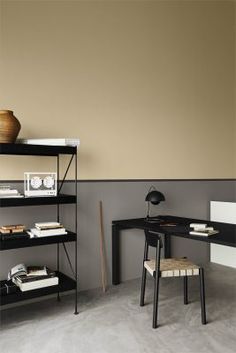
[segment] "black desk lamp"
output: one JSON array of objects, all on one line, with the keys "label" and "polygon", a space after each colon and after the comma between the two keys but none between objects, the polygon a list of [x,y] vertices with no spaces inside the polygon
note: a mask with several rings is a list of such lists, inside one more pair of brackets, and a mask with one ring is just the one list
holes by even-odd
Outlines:
[{"label": "black desk lamp", "polygon": [[157,191],[155,187],[153,186],[151,186],[145,199],[148,203],[147,210],[147,214],[146,218],[149,219],[150,217],[150,204],[156,205],[160,203],[161,201],[165,201],[165,197],[164,196],[161,192]]}]

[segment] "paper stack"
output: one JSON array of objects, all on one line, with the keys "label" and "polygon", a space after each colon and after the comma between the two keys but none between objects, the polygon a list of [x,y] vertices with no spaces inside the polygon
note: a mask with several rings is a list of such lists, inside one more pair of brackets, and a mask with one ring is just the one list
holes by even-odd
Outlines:
[{"label": "paper stack", "polygon": [[219,233],[219,231],[214,229],[213,227],[208,227],[207,224],[199,223],[191,223],[189,227],[194,229],[188,233],[192,235],[207,236]]},{"label": "paper stack", "polygon": [[28,231],[28,234],[32,237],[40,237],[53,236],[64,235],[68,233],[61,223],[57,222],[42,222],[40,223],[35,223],[35,227],[30,229],[30,231]]}]

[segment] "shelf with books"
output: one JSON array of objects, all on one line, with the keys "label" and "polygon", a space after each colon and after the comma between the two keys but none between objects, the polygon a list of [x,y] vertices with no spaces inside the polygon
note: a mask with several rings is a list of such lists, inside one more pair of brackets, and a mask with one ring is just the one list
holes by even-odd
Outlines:
[{"label": "shelf with books", "polygon": [[15,249],[22,248],[37,246],[55,244],[71,242],[75,242],[77,237],[75,233],[73,232],[67,231],[68,234],[62,235],[47,236],[43,237],[31,238],[15,239],[5,240],[0,242],[0,251]]},{"label": "shelf with books", "polygon": [[76,196],[74,195],[60,194],[57,196],[52,196],[46,197],[48,196],[38,197],[33,197],[7,198],[0,198],[0,207],[9,207],[30,206],[45,205],[66,204],[72,204],[76,203]]},{"label": "shelf with books", "polygon": [[35,298],[52,294],[55,294],[59,292],[64,292],[76,289],[76,281],[68,276],[60,272],[56,272],[56,274],[59,278],[59,284],[54,286],[46,287],[41,288],[23,292],[22,292],[18,287],[16,292],[14,293],[9,294],[0,296],[0,304],[1,306],[14,303],[21,301]]},{"label": "shelf with books", "polygon": [[[45,205],[55,205],[56,209],[56,216],[55,221],[60,222],[61,215],[60,208],[60,204],[73,204],[74,212],[74,232],[67,231],[67,234],[56,234],[42,237],[32,238],[22,237],[18,239],[0,240],[0,251],[43,245],[56,244],[56,271],[59,275],[59,285],[32,290],[25,292],[18,290],[14,293],[9,293],[3,297],[0,297],[2,305],[8,304],[23,300],[39,297],[43,295],[53,294],[57,294],[57,300],[60,300],[60,292],[62,292],[74,289],[75,299],[75,309],[74,314],[78,314],[77,302],[78,282],[77,260],[78,256],[77,244],[78,246],[77,233],[78,226],[77,217],[78,204],[77,191],[78,187],[77,184],[78,180],[77,175],[77,147],[72,146],[52,145],[15,144],[14,144],[6,144],[0,143],[0,155],[11,155],[42,156],[52,156],[56,158],[56,171],[58,187],[59,192],[57,196],[29,197],[19,197],[18,194],[13,197],[0,197],[0,207],[36,206]],[[59,194],[66,179],[68,171],[74,163],[74,176],[73,180],[74,188],[74,195]],[[60,271],[60,261],[61,253],[60,249],[62,247],[70,266],[74,280],[67,276],[63,275]],[[65,166],[64,173],[60,183],[59,178],[61,169],[60,159],[61,155],[70,155],[70,159],[67,166]],[[74,246],[74,265],[72,265],[66,246],[67,242],[73,242]],[[7,190],[11,190],[10,186]]]}]

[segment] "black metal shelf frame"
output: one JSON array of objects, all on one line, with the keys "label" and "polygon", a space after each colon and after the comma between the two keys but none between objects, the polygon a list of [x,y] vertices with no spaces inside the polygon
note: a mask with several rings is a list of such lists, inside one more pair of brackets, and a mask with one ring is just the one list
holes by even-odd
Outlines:
[{"label": "black metal shelf frame", "polygon": [[[64,204],[71,203],[75,205],[75,210],[74,208],[75,216],[74,233],[71,232],[71,237],[69,241],[67,237],[66,242],[73,241],[75,245],[74,248],[74,267],[73,265],[66,247],[66,244],[59,239],[54,241],[49,242],[43,241],[38,244],[32,244],[26,243],[25,246],[19,246],[15,245],[12,249],[26,247],[56,243],[57,247],[56,256],[56,271],[60,274],[60,243],[62,243],[63,249],[64,251],[74,278],[75,300],[75,309],[74,314],[78,315],[78,303],[77,299],[78,289],[78,268],[77,270],[78,254],[77,248],[78,242],[78,224],[77,220],[78,202],[78,188],[77,183],[78,179],[77,168],[78,168],[77,161],[77,148],[68,146],[46,146],[28,145],[6,144],[0,144],[0,154],[9,155],[28,155],[49,156],[53,156],[57,158],[57,185],[58,193],[57,197],[36,198],[14,199],[10,199],[0,200],[0,207],[22,206],[54,204],[57,208],[57,221],[60,222],[60,204]],[[60,194],[68,173],[68,172],[74,160],[74,167],[75,171],[74,176],[74,195],[66,195]],[[70,159],[61,182],[59,181],[60,173],[60,154],[72,155]],[[61,285],[57,286],[57,300],[60,301],[60,292],[73,289],[69,286],[68,288],[61,283]],[[17,300],[17,294],[12,302],[20,300],[24,300],[27,296],[20,296]],[[51,291],[46,289],[38,292],[40,297],[41,292],[46,293]],[[59,279],[63,282],[66,276],[61,275]],[[0,306],[8,301],[1,300]],[[8,250],[11,248],[5,249],[3,245],[1,251]],[[34,297],[38,297],[36,291]]]},{"label": "black metal shelf frame", "polygon": [[[60,195],[60,192],[63,186],[72,163],[74,158],[74,167],[75,171],[74,180],[75,181],[74,186],[74,191],[76,199],[75,204],[75,224],[74,226],[76,235],[75,246],[75,252],[74,269],[68,252],[65,243],[62,243],[65,254],[75,281],[75,310],[74,314],[77,315],[78,313],[78,300],[77,296],[78,290],[78,271],[77,267],[78,257],[77,244],[78,240],[77,236],[78,230],[77,213],[78,209],[78,190],[77,181],[78,177],[77,172],[78,165],[77,164],[77,148],[75,148],[74,152],[71,156],[70,160],[68,164],[61,182],[60,184],[60,154],[57,155],[57,180],[58,186],[57,184],[58,195]],[[57,243],[57,272],[61,271],[60,270],[60,243]],[[57,204],[57,221],[60,222],[60,204]],[[57,300],[60,301],[60,287],[58,287]]]}]

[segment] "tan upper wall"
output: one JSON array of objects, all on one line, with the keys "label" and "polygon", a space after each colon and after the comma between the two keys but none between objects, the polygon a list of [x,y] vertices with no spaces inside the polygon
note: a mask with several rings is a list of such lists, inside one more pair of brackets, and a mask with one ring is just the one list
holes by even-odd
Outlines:
[{"label": "tan upper wall", "polygon": [[[230,178],[234,176],[234,121],[235,117],[234,74],[235,70],[234,35],[234,3],[230,1],[87,1],[2,1],[2,32],[3,47],[2,54],[4,73],[0,83],[2,87],[0,107],[14,110],[22,125],[21,137],[79,137],[81,141],[79,175],[83,179],[172,178]],[[1,158],[1,179],[22,178],[23,171],[35,171],[51,169],[51,165],[45,164],[45,159],[31,159],[29,164],[17,159]]]},{"label": "tan upper wall", "polygon": [[[234,135],[234,170],[235,168],[234,174],[236,177],[236,0],[234,0],[234,12],[235,16],[234,21],[234,27],[235,51],[235,59],[234,76],[235,80],[234,87],[235,105],[235,112],[234,114],[235,118]],[[236,193],[236,190],[235,191]]]}]

